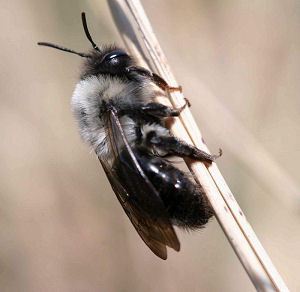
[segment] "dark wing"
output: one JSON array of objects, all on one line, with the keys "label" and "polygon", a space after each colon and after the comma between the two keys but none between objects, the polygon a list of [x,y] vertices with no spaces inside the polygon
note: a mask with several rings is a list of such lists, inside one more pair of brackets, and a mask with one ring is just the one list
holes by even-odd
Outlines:
[{"label": "dark wing", "polygon": [[114,155],[114,162],[109,161],[99,157],[101,163],[116,195],[124,210],[139,234],[148,247],[158,256],[163,259],[167,259],[167,254],[166,245],[177,251],[180,249],[180,243],[170,222],[164,206],[157,192],[145,174],[138,162],[136,157],[128,143],[117,115],[112,108],[107,114],[108,122],[107,132],[109,145]]}]

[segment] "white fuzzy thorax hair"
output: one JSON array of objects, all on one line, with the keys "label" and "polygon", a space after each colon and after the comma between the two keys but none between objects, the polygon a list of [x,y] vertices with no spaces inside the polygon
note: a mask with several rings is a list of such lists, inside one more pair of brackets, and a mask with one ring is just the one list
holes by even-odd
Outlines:
[{"label": "white fuzzy thorax hair", "polygon": [[[114,77],[100,75],[98,76],[92,76],[82,80],[77,84],[73,93],[71,105],[73,114],[78,124],[81,138],[93,148],[98,156],[104,158],[108,158],[111,154],[111,150],[108,145],[105,121],[101,117],[101,106],[103,101],[112,101],[116,108],[123,108],[127,105],[145,104],[151,101],[157,93],[146,79],[142,86],[136,87],[136,84]],[[126,137],[130,144],[134,143],[136,136],[135,128],[136,124],[132,119],[127,116],[122,116],[120,121]],[[154,128],[164,134],[168,130],[158,125],[152,125],[146,124],[141,128],[142,136]]]}]

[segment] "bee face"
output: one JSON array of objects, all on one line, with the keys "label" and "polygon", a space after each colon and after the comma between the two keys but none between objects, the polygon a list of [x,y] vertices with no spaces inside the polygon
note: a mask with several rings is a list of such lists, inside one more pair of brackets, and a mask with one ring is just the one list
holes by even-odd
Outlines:
[{"label": "bee face", "polygon": [[82,77],[84,78],[88,76],[103,74],[116,75],[120,75],[124,74],[127,68],[133,65],[133,61],[132,57],[128,55],[125,51],[112,46],[98,50],[93,49],[89,54],[90,58],[85,59],[85,64],[83,72],[84,72]]}]

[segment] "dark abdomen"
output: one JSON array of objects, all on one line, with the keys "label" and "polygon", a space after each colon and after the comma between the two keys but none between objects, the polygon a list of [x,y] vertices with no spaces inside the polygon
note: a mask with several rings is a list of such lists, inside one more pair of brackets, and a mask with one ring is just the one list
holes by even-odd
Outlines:
[{"label": "dark abdomen", "polygon": [[200,227],[207,223],[208,219],[213,216],[213,212],[205,196],[203,189],[188,178],[187,174],[174,167],[171,163],[160,158],[150,156],[146,154],[139,154],[137,158],[145,173],[158,192],[161,198],[173,224],[182,227],[195,229]]}]

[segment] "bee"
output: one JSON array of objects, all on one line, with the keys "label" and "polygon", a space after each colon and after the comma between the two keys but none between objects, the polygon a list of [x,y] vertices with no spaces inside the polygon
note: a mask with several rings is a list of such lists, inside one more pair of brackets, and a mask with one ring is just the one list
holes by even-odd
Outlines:
[{"label": "bee", "polygon": [[80,134],[83,140],[93,148],[120,203],[141,238],[154,254],[163,259],[167,259],[167,246],[172,248],[176,251],[180,251],[180,243],[174,229],[173,225],[193,230],[203,227],[213,215],[213,211],[207,200],[205,193],[202,187],[191,180],[190,175],[178,169],[170,162],[169,157],[187,157],[209,163],[221,155],[211,155],[193,146],[188,144],[172,134],[166,126],[166,119],[179,116],[188,103],[178,109],[166,106],[154,100],[158,95],[167,96],[168,92],[182,89],[169,86],[164,79],[144,68],[137,66],[136,60],[122,49],[114,45],[98,47],[94,42],[88,30],[85,13],[82,13],[82,22],[85,33],[93,48],[87,53],[78,52],[61,46],[46,42],[38,42],[39,45],[50,47],[78,55],[84,58],[84,62],[79,81],[73,93],[71,105],[73,114],[78,125]]}]

